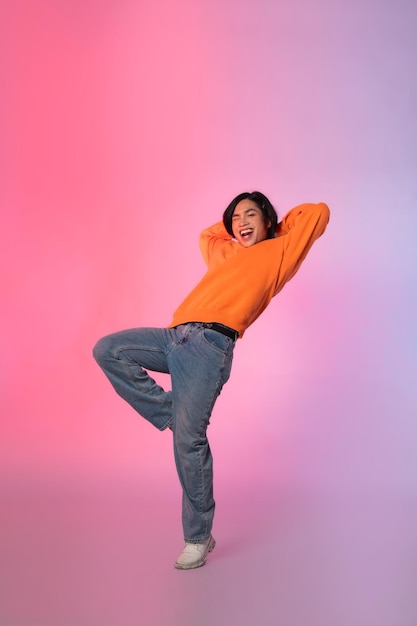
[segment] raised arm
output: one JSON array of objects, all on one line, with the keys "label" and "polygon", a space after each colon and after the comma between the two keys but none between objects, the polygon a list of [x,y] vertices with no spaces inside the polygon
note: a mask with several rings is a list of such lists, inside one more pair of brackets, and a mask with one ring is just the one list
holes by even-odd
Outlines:
[{"label": "raised arm", "polygon": [[214,262],[220,262],[229,256],[233,246],[232,237],[227,232],[222,222],[219,222],[201,232],[199,244],[201,252],[205,261],[208,266]]},{"label": "raised arm", "polygon": [[277,284],[276,293],[282,288],[284,284],[294,276],[313,244],[324,232],[328,224],[330,213],[328,206],[324,203],[319,203],[315,204],[303,204],[296,207],[288,212],[278,226],[277,235],[281,240],[283,244],[283,260]]}]

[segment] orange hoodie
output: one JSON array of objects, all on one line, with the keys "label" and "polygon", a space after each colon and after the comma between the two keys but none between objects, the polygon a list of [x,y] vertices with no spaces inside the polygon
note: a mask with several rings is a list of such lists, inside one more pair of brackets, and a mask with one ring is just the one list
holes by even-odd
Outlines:
[{"label": "orange hoodie", "polygon": [[247,248],[238,243],[227,233],[222,222],[218,223],[202,232],[200,239],[200,248],[208,267],[208,271],[175,312],[170,327],[190,322],[216,322],[237,330],[241,338],[245,331],[260,315],[273,298],[296,273],[315,240],[323,234],[329,220],[329,209],[325,203],[299,205],[288,212],[278,226],[276,238],[262,241]]}]

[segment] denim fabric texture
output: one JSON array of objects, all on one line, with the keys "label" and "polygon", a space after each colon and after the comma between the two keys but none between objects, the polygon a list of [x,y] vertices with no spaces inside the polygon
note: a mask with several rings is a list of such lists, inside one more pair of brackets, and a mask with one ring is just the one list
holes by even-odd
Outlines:
[{"label": "denim fabric texture", "polygon": [[[123,398],[142,416],[162,431],[170,425],[173,431],[174,454],[177,472],[183,489],[182,520],[185,541],[198,543],[207,540],[211,534],[215,505],[213,494],[213,465],[212,456],[206,432],[215,402],[230,374],[233,355],[234,341],[228,337],[197,322],[170,328],[143,328],[121,331],[100,339],[94,349],[94,357],[119,395]],[[166,391],[149,375],[147,370],[170,373],[173,391]]]}]

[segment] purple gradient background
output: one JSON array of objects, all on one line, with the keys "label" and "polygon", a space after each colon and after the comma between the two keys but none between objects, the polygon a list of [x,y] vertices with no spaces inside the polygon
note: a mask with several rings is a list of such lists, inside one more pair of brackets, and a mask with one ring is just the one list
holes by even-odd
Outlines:
[{"label": "purple gradient background", "polygon": [[[97,626],[217,624],[311,626],[414,626],[417,622],[415,586],[417,564],[416,345],[416,85],[415,76],[417,8],[414,2],[306,0],[219,2],[17,0],[0,5],[0,47],[2,66],[0,135],[2,227],[0,233],[2,288],[1,327],[1,543],[0,626]],[[156,432],[115,395],[90,356],[92,346],[102,334],[130,326],[167,325],[176,306],[205,271],[198,249],[199,231],[219,218],[227,202],[240,191],[257,188],[271,197],[281,214],[300,202],[326,201],[332,210],[331,224],[301,270],[237,346],[232,376],[216,406],[210,435],[215,457],[217,547],[207,566],[196,572],[178,573],[171,566],[181,548],[180,499],[169,434]]]}]

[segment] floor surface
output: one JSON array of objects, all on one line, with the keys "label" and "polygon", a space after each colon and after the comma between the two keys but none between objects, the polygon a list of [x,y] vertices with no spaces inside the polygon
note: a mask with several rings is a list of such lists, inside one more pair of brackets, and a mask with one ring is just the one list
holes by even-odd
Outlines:
[{"label": "floor surface", "polygon": [[248,487],[246,494],[227,486],[218,489],[216,519],[214,533],[217,545],[204,567],[193,571],[177,571],[172,566],[182,548],[178,496],[158,484],[152,494],[127,483],[116,485],[70,485],[57,483],[53,485],[3,491],[1,514],[1,569],[0,626],[176,626],[236,624],[246,626],[417,626],[416,580],[417,546],[416,532],[417,507],[405,498],[361,494],[320,494],[298,488],[279,492],[264,485],[261,490]]}]

